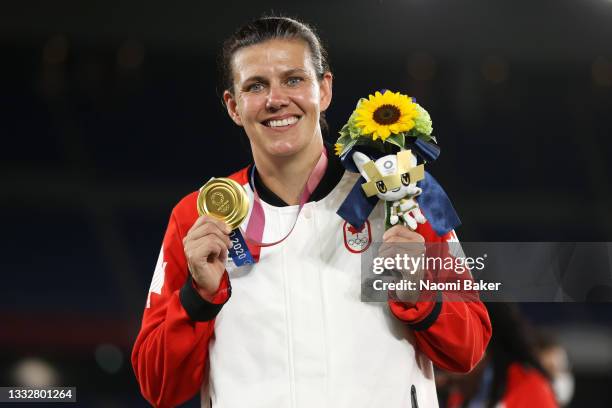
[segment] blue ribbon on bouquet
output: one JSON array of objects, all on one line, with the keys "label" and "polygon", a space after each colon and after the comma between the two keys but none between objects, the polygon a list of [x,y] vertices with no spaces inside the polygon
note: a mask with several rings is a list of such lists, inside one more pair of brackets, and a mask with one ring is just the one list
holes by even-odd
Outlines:
[{"label": "blue ribbon on bouquet", "polygon": [[[422,194],[415,198],[417,203],[435,232],[441,236],[458,227],[461,222],[448,196],[440,184],[427,171],[423,180],[416,183],[422,190]],[[376,196],[367,197],[360,186],[367,181],[361,176],[355,184],[336,213],[354,227],[361,228],[380,199]],[[406,142],[406,146],[427,162],[435,161],[441,152],[436,144],[417,139]],[[388,154],[364,145],[356,145],[341,156],[341,161],[346,170],[355,173],[359,173],[352,158],[353,151],[357,150],[367,155],[374,160]]]}]

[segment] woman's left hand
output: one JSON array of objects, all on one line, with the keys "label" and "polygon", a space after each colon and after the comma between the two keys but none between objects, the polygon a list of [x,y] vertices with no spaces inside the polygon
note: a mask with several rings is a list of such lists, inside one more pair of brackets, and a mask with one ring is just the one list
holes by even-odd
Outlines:
[{"label": "woman's left hand", "polygon": [[[378,256],[385,258],[400,259],[402,265],[413,265],[416,264],[407,260],[411,258],[421,258],[425,253],[425,240],[423,236],[407,227],[402,225],[395,225],[386,231],[383,235],[383,242],[378,251]],[[415,282],[418,288],[419,283],[424,276],[424,269],[420,266],[416,271],[409,268],[405,268],[396,269],[395,272],[399,273],[402,279]],[[416,290],[408,291],[397,291],[398,298],[403,301],[413,303],[417,301],[420,291]]]}]

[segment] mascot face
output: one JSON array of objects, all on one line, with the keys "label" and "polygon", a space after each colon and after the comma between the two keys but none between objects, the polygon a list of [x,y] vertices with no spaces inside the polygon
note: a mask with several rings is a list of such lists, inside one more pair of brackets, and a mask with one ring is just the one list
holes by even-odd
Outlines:
[{"label": "mascot face", "polygon": [[369,157],[362,153],[357,151],[353,153],[352,157],[358,169],[367,182],[363,186],[364,191],[368,197],[374,195],[383,200],[388,201],[396,201],[405,198],[417,196],[423,191],[415,184],[424,177],[423,165],[417,166],[417,161],[415,156],[408,150],[399,152],[397,155],[389,155],[381,157],[374,162]]}]

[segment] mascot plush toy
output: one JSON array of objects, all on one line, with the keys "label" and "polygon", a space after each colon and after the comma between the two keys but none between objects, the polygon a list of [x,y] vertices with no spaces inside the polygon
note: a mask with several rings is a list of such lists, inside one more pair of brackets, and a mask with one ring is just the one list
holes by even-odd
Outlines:
[{"label": "mascot plush toy", "polygon": [[414,231],[417,227],[417,223],[423,224],[426,220],[421,212],[415,198],[421,194],[423,190],[415,183],[424,178],[423,165],[416,166],[417,161],[410,150],[403,150],[394,155],[386,155],[373,162],[368,156],[356,150],[352,156],[358,170],[367,182],[362,187],[366,196],[370,197],[375,195],[380,199],[385,201],[387,206],[387,223],[394,226],[400,222]]}]

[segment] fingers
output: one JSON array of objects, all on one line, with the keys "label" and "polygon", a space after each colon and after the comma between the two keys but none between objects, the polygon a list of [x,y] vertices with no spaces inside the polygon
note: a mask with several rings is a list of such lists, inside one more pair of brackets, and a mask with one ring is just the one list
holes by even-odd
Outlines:
[{"label": "fingers", "polygon": [[404,279],[409,276],[411,279],[420,277],[421,274],[417,275],[417,273],[422,267],[420,263],[423,252],[419,249],[414,247],[419,244],[412,243],[408,245],[405,243],[383,243],[379,249],[378,256],[382,258],[387,262],[388,258],[394,261],[393,266],[389,269],[394,277]]},{"label": "fingers", "polygon": [[395,258],[396,255],[414,257],[421,256],[425,251],[424,237],[403,225],[396,225],[385,232],[383,236],[383,242],[378,251],[379,256],[387,258]]},{"label": "fingers", "polygon": [[383,242],[425,242],[424,237],[418,233],[402,225],[395,225],[386,231],[383,235]]},{"label": "fingers", "polygon": [[191,228],[190,232],[198,228],[203,224],[210,223],[217,226],[219,230],[227,234],[231,233],[231,230],[224,221],[209,215],[201,215],[196,221]]},{"label": "fingers", "polygon": [[379,248],[378,252],[378,256],[380,257],[387,258],[394,258],[396,254],[400,253],[397,246],[390,244],[382,244]]},{"label": "fingers", "polygon": [[183,240],[183,245],[186,246],[188,241],[196,241],[203,237],[210,235],[216,236],[224,242],[228,248],[231,246],[230,240],[228,235],[230,231],[228,226],[224,222],[209,216],[203,216],[198,218]]},{"label": "fingers", "polygon": [[228,235],[221,230],[219,228],[218,224],[209,223],[205,223],[195,228],[190,230],[183,240],[183,245],[186,246],[188,242],[192,241],[196,241],[202,238],[209,236],[214,236],[224,242],[227,248],[231,248],[231,243]]},{"label": "fingers", "polygon": [[228,251],[222,251],[219,257],[219,259],[223,265],[225,265],[228,258]]},{"label": "fingers", "polygon": [[381,245],[378,250],[378,256],[388,258],[395,258],[397,254],[401,256],[405,255],[409,257],[419,257],[425,253],[425,246],[420,243],[410,242],[406,243],[394,242],[388,242]]},{"label": "fingers", "polygon": [[187,260],[191,263],[212,262],[214,258],[219,258],[223,260],[227,259],[227,254],[228,248],[225,242],[220,238],[215,235],[209,235],[196,240],[188,241],[185,247],[185,253]]}]

